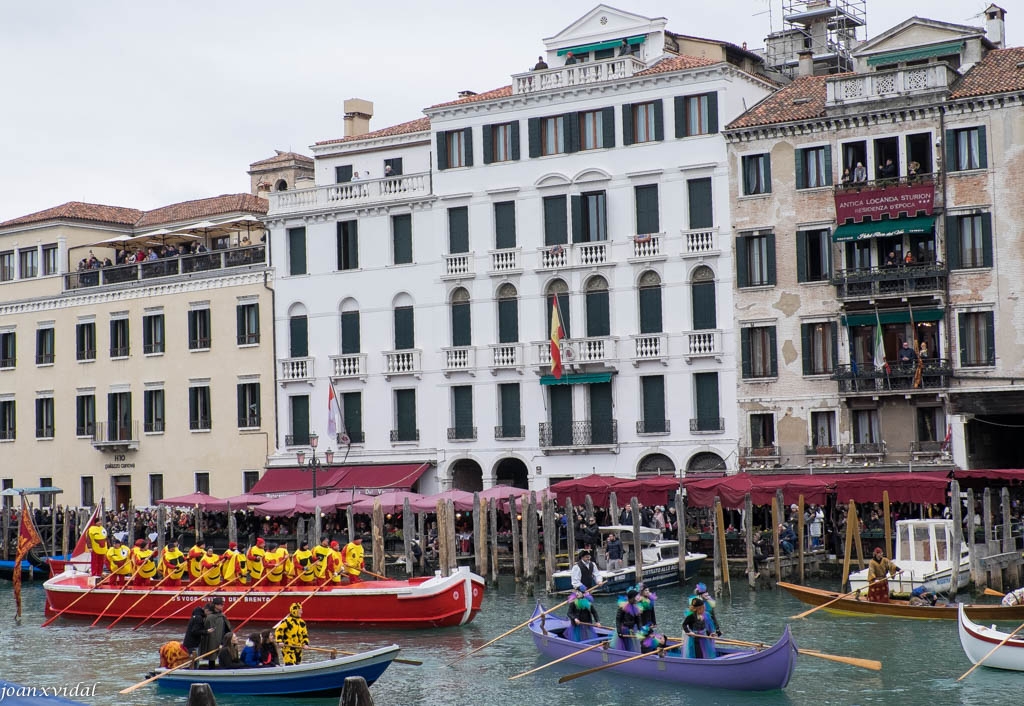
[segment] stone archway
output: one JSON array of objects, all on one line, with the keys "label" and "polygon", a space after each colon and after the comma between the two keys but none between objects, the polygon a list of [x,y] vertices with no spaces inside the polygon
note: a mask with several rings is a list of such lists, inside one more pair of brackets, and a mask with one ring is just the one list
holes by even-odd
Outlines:
[{"label": "stone archway", "polygon": [[529,488],[528,468],[524,462],[518,458],[508,457],[500,460],[495,467],[495,485],[507,485],[512,487],[525,489]]},{"label": "stone archway", "polygon": [[694,455],[689,461],[687,465],[687,471],[701,472],[702,471],[723,471],[727,470],[725,462],[718,454],[711,452],[702,452]]},{"label": "stone archway", "polygon": [[475,461],[471,459],[465,458],[456,461],[452,464],[451,469],[452,488],[468,492],[483,491],[482,472],[481,466]]},{"label": "stone archway", "polygon": [[675,476],[676,472],[674,462],[666,455],[659,453],[652,453],[643,457],[640,461],[637,467],[636,476],[638,478],[662,476]]}]

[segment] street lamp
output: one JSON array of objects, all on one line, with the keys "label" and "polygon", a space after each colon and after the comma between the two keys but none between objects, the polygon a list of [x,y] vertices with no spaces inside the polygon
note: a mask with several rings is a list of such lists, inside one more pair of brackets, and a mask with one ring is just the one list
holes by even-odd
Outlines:
[{"label": "street lamp", "polygon": [[329,466],[333,463],[334,457],[334,451],[331,449],[327,449],[324,454],[327,463],[322,465],[316,454],[318,442],[318,434],[312,433],[309,438],[312,454],[310,460],[306,461],[306,453],[303,451],[297,451],[297,462],[300,467],[305,466],[312,472],[312,492],[314,499],[317,495],[317,470],[325,465]]}]

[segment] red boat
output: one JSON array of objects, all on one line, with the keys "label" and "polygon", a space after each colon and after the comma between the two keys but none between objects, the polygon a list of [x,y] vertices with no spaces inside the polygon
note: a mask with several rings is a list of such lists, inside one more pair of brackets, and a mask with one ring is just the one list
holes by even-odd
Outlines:
[{"label": "red boat", "polygon": [[197,587],[185,591],[168,602],[181,588],[126,588],[118,595],[119,588],[102,586],[90,592],[91,577],[70,568],[45,582],[47,616],[51,616],[67,609],[64,615],[94,618],[101,614],[113,619],[128,611],[121,624],[131,625],[142,618],[187,620],[195,606],[215,597],[222,597],[227,617],[236,624],[255,614],[254,622],[274,623],[286,615],[292,602],[303,602],[303,619],[308,622],[343,626],[412,629],[454,626],[470,623],[480,610],[485,585],[482,577],[461,567],[449,577],[419,577],[408,580],[379,580],[321,588],[296,584],[289,588],[259,585],[252,588],[235,584],[214,589]]}]

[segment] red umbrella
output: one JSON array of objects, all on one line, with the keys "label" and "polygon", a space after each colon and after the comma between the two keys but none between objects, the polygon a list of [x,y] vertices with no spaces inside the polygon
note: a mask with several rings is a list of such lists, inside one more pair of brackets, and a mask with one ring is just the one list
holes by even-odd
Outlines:
[{"label": "red umbrella", "polygon": [[254,512],[264,515],[275,517],[293,517],[298,512],[300,513],[304,511],[296,507],[298,503],[307,499],[312,499],[311,493],[301,493],[282,496],[268,501],[253,508]]},{"label": "red umbrella", "polygon": [[261,504],[266,502],[270,499],[267,496],[248,493],[231,497],[209,504],[205,509],[215,512],[226,512],[230,503],[231,511],[246,509],[252,506]]},{"label": "red umbrella", "polygon": [[411,503],[411,509],[416,512],[435,512],[438,501],[452,499],[455,510],[464,511],[470,511],[474,510],[474,494],[470,492],[454,489],[437,494],[423,497]]},{"label": "red umbrella", "polygon": [[210,509],[210,506],[222,503],[220,499],[214,497],[202,492],[198,491],[188,495],[171,498],[165,498],[158,501],[158,504],[169,506],[184,507],[193,507],[197,506],[205,510]]},{"label": "red umbrella", "polygon": [[403,511],[405,498],[408,498],[411,503],[422,500],[424,496],[411,491],[388,491],[379,495],[373,496],[368,496],[361,500],[358,500],[350,506],[353,512],[364,513],[369,513],[373,511],[375,504],[379,501],[384,512],[394,513]]},{"label": "red umbrella", "polygon": [[324,495],[318,495],[315,499],[308,494],[296,504],[296,511],[302,513],[314,513],[319,506],[321,512],[330,512],[335,510],[344,509],[354,502],[370,497],[358,492],[353,494],[351,490],[333,491]]}]

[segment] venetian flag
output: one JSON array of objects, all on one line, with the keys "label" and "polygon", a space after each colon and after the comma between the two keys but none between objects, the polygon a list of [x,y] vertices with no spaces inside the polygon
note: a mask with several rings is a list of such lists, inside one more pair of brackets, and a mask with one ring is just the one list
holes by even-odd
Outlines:
[{"label": "venetian flag", "polygon": [[24,496],[21,496],[22,509],[19,524],[18,539],[12,579],[16,608],[16,618],[21,618],[21,563],[32,548],[43,543],[35,527]]},{"label": "venetian flag", "polygon": [[551,373],[555,379],[560,379],[563,372],[561,356],[560,343],[564,336],[564,331],[560,319],[558,305],[557,294],[552,294],[552,309],[551,320],[550,341]]}]

